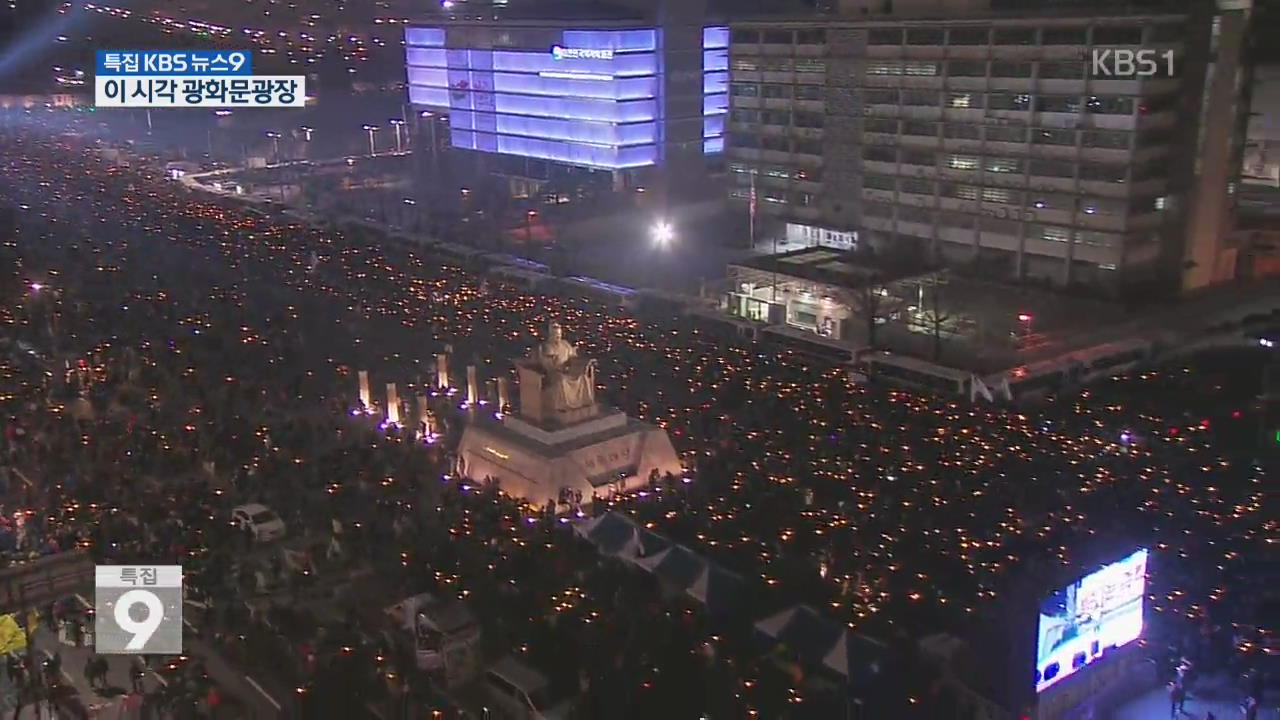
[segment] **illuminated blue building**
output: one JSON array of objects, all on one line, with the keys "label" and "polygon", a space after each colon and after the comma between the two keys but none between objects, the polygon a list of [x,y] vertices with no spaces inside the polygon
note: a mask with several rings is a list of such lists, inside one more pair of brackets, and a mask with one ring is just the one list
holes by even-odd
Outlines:
[{"label": "illuminated blue building", "polygon": [[569,167],[612,171],[616,177],[654,167],[662,174],[688,173],[701,178],[707,156],[722,153],[728,104],[728,27],[705,27],[699,17],[644,26],[622,21],[572,23],[577,27],[543,21],[453,22],[405,28],[408,99],[415,108],[447,114],[451,146],[462,149],[542,160]]}]

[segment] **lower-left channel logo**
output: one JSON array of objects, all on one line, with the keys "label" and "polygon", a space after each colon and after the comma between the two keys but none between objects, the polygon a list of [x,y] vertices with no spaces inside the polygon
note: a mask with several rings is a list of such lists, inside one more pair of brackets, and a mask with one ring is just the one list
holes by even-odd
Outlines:
[{"label": "lower-left channel logo", "polygon": [[182,653],[183,603],[181,566],[100,565],[95,567],[95,651],[105,654],[147,654],[174,655]]}]

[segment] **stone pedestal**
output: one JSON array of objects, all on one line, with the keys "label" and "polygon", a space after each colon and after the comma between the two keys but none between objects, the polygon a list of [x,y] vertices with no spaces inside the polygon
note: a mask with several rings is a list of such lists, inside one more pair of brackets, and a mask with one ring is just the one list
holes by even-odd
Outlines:
[{"label": "stone pedestal", "polygon": [[386,387],[387,393],[387,401],[386,420],[388,424],[399,425],[401,420],[400,415],[400,404],[397,387],[395,383],[388,383]]},{"label": "stone pedestal", "polygon": [[368,371],[358,371],[358,385],[359,399],[362,405],[366,409],[370,407],[372,403],[371,398],[371,392]]},{"label": "stone pedestal", "polygon": [[466,401],[469,406],[474,406],[478,400],[478,391],[477,370],[475,365],[468,365],[466,369],[467,386],[466,387],[467,392]]},{"label": "stone pedestal", "polygon": [[437,379],[436,387],[442,390],[448,388],[450,383],[448,371],[448,355],[445,353],[439,353],[436,357]]},{"label": "stone pedestal", "polygon": [[617,409],[607,408],[597,411],[594,417],[571,424],[539,423],[524,417],[505,416],[500,422],[481,415],[465,429],[458,451],[465,465],[466,473],[473,480],[496,479],[504,492],[537,505],[558,501],[563,489],[582,494],[584,506],[595,496],[603,498],[617,491],[630,491],[645,485],[651,470],[678,475],[683,471],[665,430],[629,417]]}]

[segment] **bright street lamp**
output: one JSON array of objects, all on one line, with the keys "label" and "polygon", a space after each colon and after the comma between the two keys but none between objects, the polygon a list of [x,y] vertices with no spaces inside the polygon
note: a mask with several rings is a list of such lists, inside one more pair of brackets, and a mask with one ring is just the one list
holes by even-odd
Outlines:
[{"label": "bright street lamp", "polygon": [[311,135],[314,131],[314,129],[308,126],[300,126],[299,129],[305,135],[305,141],[310,142],[311,140]]},{"label": "bright street lamp", "polygon": [[375,154],[375,146],[374,135],[379,130],[378,126],[366,124],[361,127],[368,132],[369,140],[370,154],[371,156]]},{"label": "bright street lamp", "polygon": [[279,132],[273,131],[267,131],[265,135],[273,141],[274,158],[276,163],[279,163],[281,159],[280,155],[279,142],[281,135]]},{"label": "bright street lamp", "polygon": [[655,244],[661,247],[665,247],[671,243],[674,239],[674,229],[670,223],[663,221],[659,221],[652,227],[652,237]]},{"label": "bright street lamp", "polygon": [[395,128],[396,136],[396,149],[397,153],[402,152],[402,127],[405,123],[404,119],[396,118],[392,118],[387,121]]}]

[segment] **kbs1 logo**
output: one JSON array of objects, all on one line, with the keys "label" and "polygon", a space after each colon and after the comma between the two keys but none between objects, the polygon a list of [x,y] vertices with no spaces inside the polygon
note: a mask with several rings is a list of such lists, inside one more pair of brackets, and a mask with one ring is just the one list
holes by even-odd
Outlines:
[{"label": "kbs1 logo", "polygon": [[1174,50],[1166,50],[1115,48],[1093,48],[1091,52],[1091,75],[1095,80],[1108,78],[1125,79],[1163,77],[1174,77]]},{"label": "kbs1 logo", "polygon": [[100,565],[95,567],[95,652],[102,654],[141,654],[176,655],[182,652],[183,626],[182,612],[183,603],[181,566],[134,566]]}]

